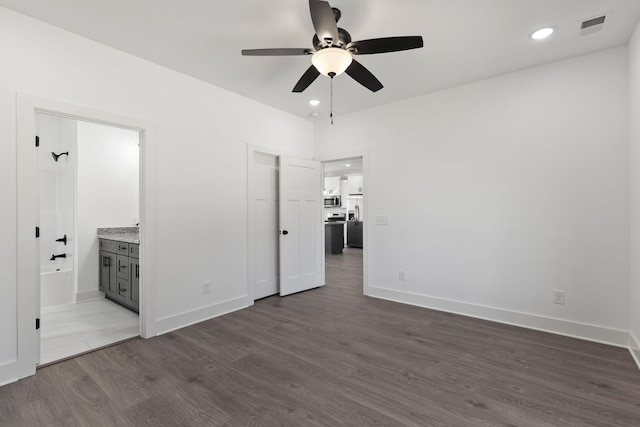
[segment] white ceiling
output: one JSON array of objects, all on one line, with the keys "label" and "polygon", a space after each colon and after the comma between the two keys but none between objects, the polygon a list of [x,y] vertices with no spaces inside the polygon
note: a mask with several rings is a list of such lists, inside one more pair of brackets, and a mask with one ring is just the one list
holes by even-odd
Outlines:
[{"label": "white ceiling", "polygon": [[328,177],[340,176],[343,177],[348,174],[361,173],[363,172],[363,163],[362,158],[353,158],[351,159],[345,159],[336,161],[326,162],[325,161],[324,166],[325,176]]},{"label": "white ceiling", "polygon": [[[343,11],[339,26],[350,32],[354,40],[393,36],[422,35],[426,47],[410,51],[359,56],[358,60],[386,86],[373,94],[346,75],[336,77],[334,83],[334,116],[355,111],[557,60],[626,44],[640,18],[640,0],[340,0],[332,0],[331,5]],[[310,64],[310,56],[278,57],[247,57],[240,54],[241,49],[280,47],[312,48],[311,40],[314,33],[307,0],[250,0],[240,1],[186,0],[176,1],[136,0],[0,0],[1,5],[70,31],[304,118],[315,112],[320,112],[320,119],[327,119],[329,110],[329,79],[321,75],[304,93],[295,94],[290,91]],[[587,36],[579,36],[580,21],[608,13],[602,32]],[[528,36],[541,26],[554,26],[557,31],[551,38],[541,42],[532,41]],[[306,101],[313,98],[321,100],[319,107],[311,107]]]}]

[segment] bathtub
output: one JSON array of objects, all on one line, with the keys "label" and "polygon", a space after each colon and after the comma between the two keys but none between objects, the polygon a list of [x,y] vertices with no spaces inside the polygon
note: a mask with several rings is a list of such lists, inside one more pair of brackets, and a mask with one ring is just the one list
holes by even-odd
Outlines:
[{"label": "bathtub", "polygon": [[74,290],[73,275],[73,271],[68,268],[57,266],[41,266],[40,283],[40,306],[43,307],[73,303]]}]

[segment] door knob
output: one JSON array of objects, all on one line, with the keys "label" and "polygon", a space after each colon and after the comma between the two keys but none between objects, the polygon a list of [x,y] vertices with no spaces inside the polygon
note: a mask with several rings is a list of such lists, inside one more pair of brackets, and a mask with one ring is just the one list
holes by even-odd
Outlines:
[{"label": "door knob", "polygon": [[287,235],[288,233],[288,231],[287,230],[283,230],[282,233],[283,235]]}]

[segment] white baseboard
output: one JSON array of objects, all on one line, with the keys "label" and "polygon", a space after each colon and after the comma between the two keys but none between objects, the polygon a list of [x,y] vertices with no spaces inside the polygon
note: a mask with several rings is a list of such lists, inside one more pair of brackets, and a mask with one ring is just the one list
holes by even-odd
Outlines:
[{"label": "white baseboard", "polygon": [[640,369],[640,341],[635,335],[632,331],[630,334],[629,343],[629,349],[639,369]]},{"label": "white baseboard", "polygon": [[369,286],[369,296],[373,297],[432,309],[466,316],[491,321],[572,337],[625,348],[629,348],[629,332],[592,325],[574,322],[496,308],[457,301],[404,292],[375,286]]},{"label": "white baseboard", "polygon": [[104,298],[104,293],[96,289],[94,290],[87,291],[81,292],[77,292],[74,297],[76,303],[79,303],[91,300],[97,299]]},{"label": "white baseboard", "polygon": [[9,384],[16,382],[20,379],[17,378],[14,378],[7,380],[3,382],[0,382],[0,387],[2,387]]},{"label": "white baseboard", "polygon": [[159,319],[156,322],[155,329],[158,335],[160,335],[216,317],[245,308],[253,304],[253,301],[246,296],[227,301],[210,306]]}]

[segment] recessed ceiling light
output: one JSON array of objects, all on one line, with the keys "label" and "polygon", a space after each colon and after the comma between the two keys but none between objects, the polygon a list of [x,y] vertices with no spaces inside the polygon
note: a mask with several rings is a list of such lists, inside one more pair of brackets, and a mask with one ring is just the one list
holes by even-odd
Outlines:
[{"label": "recessed ceiling light", "polygon": [[318,118],[322,115],[321,114],[317,112],[312,112],[314,113],[310,113],[309,116],[311,118]]},{"label": "recessed ceiling light", "polygon": [[348,168],[352,166],[349,164],[344,165]]},{"label": "recessed ceiling light", "polygon": [[546,27],[548,28],[543,28],[538,30],[531,34],[531,38],[535,40],[541,40],[546,38],[550,36],[554,31],[554,29],[550,27]]},{"label": "recessed ceiling light", "polygon": [[320,104],[320,101],[315,99],[313,99],[308,101],[311,106],[316,106]]}]

